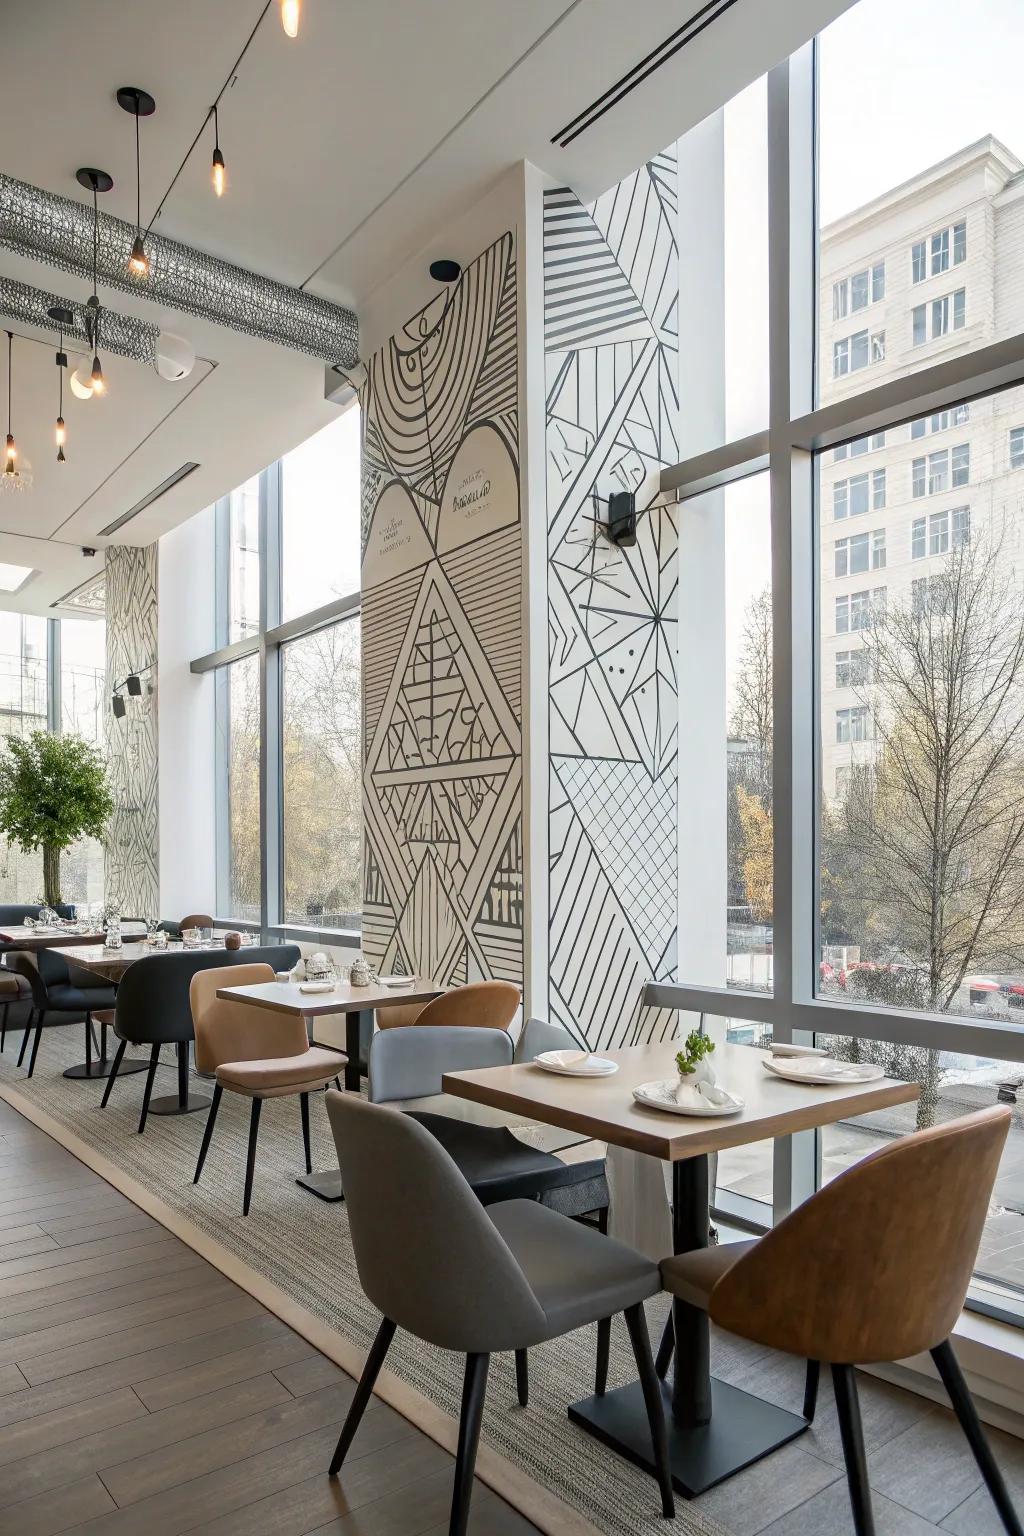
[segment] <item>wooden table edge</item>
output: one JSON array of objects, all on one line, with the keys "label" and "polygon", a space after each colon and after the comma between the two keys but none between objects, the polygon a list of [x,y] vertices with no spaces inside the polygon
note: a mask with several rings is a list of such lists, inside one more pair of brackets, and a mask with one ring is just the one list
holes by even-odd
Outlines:
[{"label": "wooden table edge", "polygon": [[[837,1117],[824,1113],[835,1100],[809,1102],[796,1125],[792,1109],[757,1122],[757,1136],[738,1134],[751,1123],[740,1117],[723,1118],[707,1125],[705,1131],[689,1130],[685,1141],[674,1142],[667,1131],[660,1133],[652,1127],[665,1113],[632,1102],[638,1115],[656,1117],[649,1132],[643,1125],[618,1128],[623,1132],[614,1144],[671,1162],[818,1128],[879,1109],[914,1101],[920,1096],[920,1085],[888,1079],[858,1097],[855,1106]],[[442,1075],[442,1091],[488,1106],[526,1115],[535,1121],[586,1134],[596,1141],[610,1142],[608,1121],[573,1110],[538,1105],[537,1100],[504,1089],[496,1091],[457,1072]],[[690,1127],[698,1124],[696,1118],[679,1117]]]},{"label": "wooden table edge", "polygon": [[[388,1007],[390,997],[384,1002],[374,994],[375,1001],[371,1002],[367,999],[351,999],[347,1001],[340,1001],[327,994],[309,994],[308,1012],[325,1014],[359,1012],[380,1006]],[[216,995],[218,999],[244,1003],[288,1014],[294,1014],[297,1010],[291,1002],[264,997],[246,996],[241,995],[244,984],[233,987],[218,988]],[[395,1003],[407,1003],[428,1002],[441,994],[437,988],[426,992],[396,988],[392,989]],[[307,1012],[306,1008],[300,1003],[299,1012]],[[273,985],[268,982],[255,985]]]}]

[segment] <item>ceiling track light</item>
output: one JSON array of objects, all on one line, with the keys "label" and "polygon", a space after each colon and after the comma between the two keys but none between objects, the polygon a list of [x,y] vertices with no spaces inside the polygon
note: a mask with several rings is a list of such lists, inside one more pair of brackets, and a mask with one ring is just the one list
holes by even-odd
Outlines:
[{"label": "ceiling track light", "polygon": [[301,4],[301,0],[280,0],[281,23],[285,34],[290,38],[294,39],[298,36]]},{"label": "ceiling track light", "polygon": [[74,325],[74,317],[71,310],[62,306],[53,306],[48,311],[48,315],[58,326],[58,348],[55,361],[58,369],[59,385],[58,413],[55,428],[55,439],[57,447],[57,463],[66,463],[65,447],[66,439],[66,429],[63,414],[63,385],[64,371],[69,363],[64,349],[63,336],[65,331]]},{"label": "ceiling track light", "polygon": [[226,186],[226,170],[224,158],[219,145],[219,120],[218,107],[215,103],[211,109],[214,123],[215,137],[215,144],[212,159],[211,172],[213,188],[218,198],[222,197]]},{"label": "ceiling track light", "polygon": [[92,394],[102,395],[107,391],[99,354],[101,305],[98,296],[98,255],[99,239],[98,194],[113,189],[113,180],[107,172],[89,167],[82,167],[75,174],[80,185],[92,191],[94,209],[93,232],[93,290],[86,307],[89,320],[90,336],[93,348],[93,360],[89,378]]},{"label": "ceiling track light", "polygon": [[155,111],[155,99],[149,92],[137,87],[120,87],[115,94],[119,106],[135,118],[137,203],[136,231],[128,262],[129,271],[141,278],[149,275],[149,260],[145,250],[145,238],[141,224],[141,190],[140,117],[152,115]]}]

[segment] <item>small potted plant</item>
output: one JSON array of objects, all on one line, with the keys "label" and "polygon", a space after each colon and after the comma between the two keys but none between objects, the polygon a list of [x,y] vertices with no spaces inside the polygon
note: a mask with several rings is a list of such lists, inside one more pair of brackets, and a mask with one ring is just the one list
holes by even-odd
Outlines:
[{"label": "small potted plant", "polygon": [[678,1052],[675,1058],[681,1085],[696,1087],[699,1083],[716,1084],[715,1068],[709,1058],[715,1049],[714,1043],[700,1028],[692,1031],[685,1039],[683,1049]]}]

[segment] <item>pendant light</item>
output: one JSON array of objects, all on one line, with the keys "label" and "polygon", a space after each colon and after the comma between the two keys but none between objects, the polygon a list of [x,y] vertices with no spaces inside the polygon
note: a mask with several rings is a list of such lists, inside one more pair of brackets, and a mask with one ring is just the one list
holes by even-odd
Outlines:
[{"label": "pendant light", "polygon": [[13,335],[12,331],[7,331],[8,345],[8,403],[6,445],[5,449],[3,474],[6,479],[12,480],[18,477],[19,472],[17,468],[17,447],[12,431],[12,382],[13,360]]},{"label": "pendant light", "polygon": [[222,197],[226,186],[226,170],[224,158],[219,145],[219,125],[218,108],[216,103],[212,108],[215,131],[215,145],[212,158],[212,181],[214,190],[218,198]]},{"label": "pendant light", "polygon": [[281,0],[280,6],[282,27],[287,36],[294,39],[298,34],[301,4],[301,0]]},{"label": "pendant light", "polygon": [[155,99],[151,94],[137,87],[121,87],[115,92],[118,104],[135,118],[137,200],[136,232],[128,262],[129,271],[142,278],[149,274],[149,260],[145,251],[143,231],[141,225],[141,171],[139,119],[143,116],[152,115],[155,110]]},{"label": "pendant light", "polygon": [[89,335],[93,350],[92,366],[89,375],[93,395],[103,395],[107,390],[99,356],[101,308],[98,296],[98,245],[99,235],[98,212],[98,193],[112,190],[113,180],[106,172],[93,168],[80,168],[75,175],[79,183],[93,192],[94,212],[93,255],[93,292],[87,303]]},{"label": "pendant light", "polygon": [[55,358],[59,377],[58,412],[55,428],[55,439],[57,447],[57,463],[67,462],[64,448],[66,440],[66,430],[63,414],[63,385],[64,371],[69,364],[64,348],[63,337],[64,331],[72,327],[74,320],[71,310],[61,306],[54,306],[48,310],[49,317],[55,322],[58,328],[58,350]]}]

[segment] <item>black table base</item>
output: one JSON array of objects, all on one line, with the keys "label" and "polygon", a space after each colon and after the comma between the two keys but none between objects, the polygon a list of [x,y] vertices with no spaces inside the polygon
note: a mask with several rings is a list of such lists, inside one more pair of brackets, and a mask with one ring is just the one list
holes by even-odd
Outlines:
[{"label": "black table base", "polygon": [[[692,1499],[797,1437],[809,1427],[806,1419],[712,1377],[712,1418],[706,1426],[684,1427],[673,1417],[671,1386],[662,1383],[673,1484],[679,1493]],[[572,1405],[568,1410],[570,1420],[636,1465],[654,1475],[650,1428],[639,1381],[600,1396],[593,1396]]]},{"label": "black table base", "polygon": [[178,1094],[162,1096],[151,1100],[148,1113],[154,1115],[182,1115],[210,1109],[212,1100],[209,1096],[188,1094],[183,1101]]},{"label": "black table base", "polygon": [[[110,1074],[113,1062],[112,1058],[105,1061],[84,1062],[65,1069],[62,1076],[72,1079],[106,1079]],[[118,1072],[118,1077],[146,1071],[148,1067],[148,1061],[136,1059],[123,1059]]]},{"label": "black table base", "polygon": [[344,1195],[340,1170],[336,1169],[296,1177],[297,1184],[325,1202],[332,1203],[343,1201]]},{"label": "black table base", "polygon": [[[710,1330],[707,1312],[675,1299],[672,1309],[675,1361],[674,1381],[662,1384],[674,1487],[689,1499],[700,1494],[792,1440],[807,1429],[809,1420],[710,1376]],[[639,1381],[612,1392],[588,1398],[569,1407],[569,1419],[635,1464],[654,1472],[649,1424]],[[678,1255],[708,1247],[710,1234],[708,1157],[699,1154],[673,1163],[673,1252]]]}]

